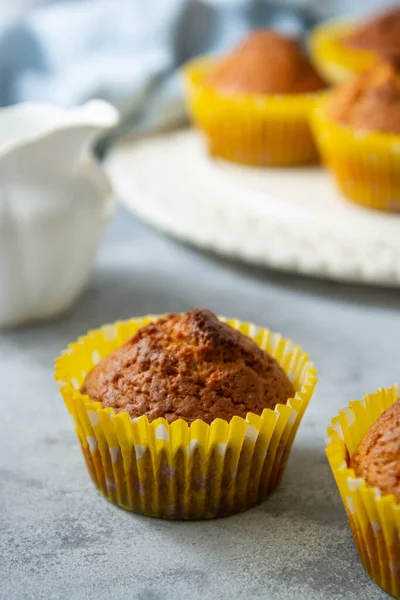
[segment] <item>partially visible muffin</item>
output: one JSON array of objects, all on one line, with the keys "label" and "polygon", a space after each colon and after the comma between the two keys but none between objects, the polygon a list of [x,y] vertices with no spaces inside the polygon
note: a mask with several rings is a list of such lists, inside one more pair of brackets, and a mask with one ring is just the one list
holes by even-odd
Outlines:
[{"label": "partially visible muffin", "polygon": [[272,30],[259,30],[250,34],[239,47],[230,54],[216,62],[206,78],[206,83],[218,90],[227,94],[247,93],[254,94],[297,94],[322,90],[326,85],[301,49],[300,45],[297,41]]},{"label": "partially visible muffin", "polygon": [[101,361],[88,375],[81,391],[105,407],[111,407],[118,413],[126,410],[132,418],[147,415],[150,421],[163,416],[169,423],[181,418],[190,423],[199,418],[210,424],[216,417],[229,421],[235,414],[244,418],[249,411],[260,415],[265,408],[273,408],[279,403],[285,404],[296,393],[292,384],[276,360],[259,348],[253,340],[218,320],[212,312],[195,308],[182,315],[169,315],[142,328],[122,346]]},{"label": "partially visible muffin", "polygon": [[385,411],[375,423],[369,429],[351,458],[350,465],[358,477],[363,477],[368,485],[379,488],[382,494],[393,494],[398,502],[400,502],[400,399],[398,399],[391,408]]},{"label": "partially visible muffin", "polygon": [[377,210],[398,213],[400,209],[400,82],[400,57],[393,56],[375,63],[373,67],[364,73],[357,75],[335,90],[317,106],[314,115],[313,124],[320,152],[325,164],[334,177],[343,196],[364,207]]},{"label": "partially visible muffin", "polygon": [[386,59],[367,72],[356,76],[340,87],[333,93],[327,111],[328,115],[332,120],[356,130],[363,131],[385,132],[389,133],[400,134],[400,56]]},{"label": "partially visible muffin", "polygon": [[381,55],[396,53],[400,53],[400,7],[392,7],[377,15],[375,15],[359,25],[351,34],[347,35],[342,38],[343,45],[353,48],[371,51]]}]

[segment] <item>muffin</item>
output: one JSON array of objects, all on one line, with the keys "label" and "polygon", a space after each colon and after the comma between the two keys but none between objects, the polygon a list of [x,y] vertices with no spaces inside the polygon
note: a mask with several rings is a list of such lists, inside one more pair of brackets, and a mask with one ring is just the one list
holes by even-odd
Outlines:
[{"label": "muffin", "polygon": [[357,477],[362,477],[368,485],[379,489],[382,495],[392,494],[400,504],[400,399],[398,399],[391,408],[387,409],[369,429],[351,458],[350,465]]},{"label": "muffin", "polygon": [[364,567],[376,583],[396,598],[400,597],[400,398],[400,384],[391,388],[378,390],[373,394],[366,395],[362,401],[351,402],[347,408],[340,411],[339,415],[332,420],[332,425],[328,430],[327,455],[345,507],[355,543]]},{"label": "muffin", "polygon": [[294,437],[316,383],[315,371],[307,356],[287,340],[262,328],[234,320],[219,319],[207,310],[193,309],[183,315],[168,315],[160,318],[146,317],[106,326],[81,338],[59,357],[56,364],[56,378],[67,407],[72,416],[89,472],[96,486],[105,497],[119,506],[148,515],[179,519],[211,518],[235,513],[261,502],[275,488],[283,473]]},{"label": "muffin", "polygon": [[100,402],[104,408],[111,407],[115,413],[127,411],[132,419],[146,415],[150,422],[161,417],[170,423],[180,418],[191,424],[198,418],[209,424],[218,417],[229,422],[234,415],[245,418],[248,412],[260,415],[265,408],[274,409],[277,403],[284,404],[296,393],[288,377],[276,360],[256,345],[254,341],[228,325],[220,322],[214,314],[207,310],[194,309],[182,315],[170,315],[142,328],[122,346],[101,361],[86,378],[82,390],[91,400]]},{"label": "muffin", "polygon": [[380,56],[384,56],[388,54],[400,54],[400,7],[392,7],[373,17],[368,19],[355,28],[352,32],[346,35],[341,39],[344,46],[373,52]]},{"label": "muffin", "polygon": [[335,84],[342,83],[353,75],[370,69],[378,58],[400,53],[400,8],[393,7],[369,18],[360,24],[337,20],[324,23],[316,27],[310,36],[310,45],[311,53],[315,63],[319,70],[328,81]]},{"label": "muffin", "polygon": [[211,67],[205,78],[205,83],[225,95],[246,94],[266,95],[271,94],[301,94],[319,91],[324,88],[325,84],[301,49],[299,43],[295,40],[284,36],[274,31],[263,30],[253,32],[239,47],[226,57],[219,60]]},{"label": "muffin", "polygon": [[370,71],[354,77],[334,91],[331,96],[317,107],[314,122],[317,141],[324,161],[333,174],[339,188],[346,197],[360,204],[378,209],[396,212],[400,209],[400,57],[392,57],[377,63]]},{"label": "muffin", "polygon": [[220,58],[201,58],[190,62],[183,70],[186,88],[189,110],[196,125],[204,133],[210,154],[235,162],[252,165],[271,166],[298,165],[312,162],[317,159],[317,153],[309,125],[309,115],[315,99],[326,86],[302,51],[298,42],[271,30],[262,30],[251,33],[239,47],[227,56]]},{"label": "muffin", "polygon": [[394,57],[378,63],[373,69],[352,79],[334,92],[327,108],[328,117],[335,122],[359,132],[378,132],[395,134],[400,136],[400,54],[398,58]]}]

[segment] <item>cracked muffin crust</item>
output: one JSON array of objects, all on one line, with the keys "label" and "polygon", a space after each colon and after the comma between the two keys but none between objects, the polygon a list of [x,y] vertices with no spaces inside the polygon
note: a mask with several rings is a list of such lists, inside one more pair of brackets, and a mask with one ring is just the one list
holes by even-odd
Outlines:
[{"label": "cracked muffin crust", "polygon": [[150,421],[163,416],[169,423],[181,418],[190,423],[199,418],[210,424],[216,417],[229,421],[235,414],[244,418],[249,411],[260,415],[265,408],[274,408],[277,403],[285,404],[295,393],[292,383],[277,362],[255,344],[253,340],[218,320],[212,312],[195,308],[182,315],[169,315],[142,328],[122,346],[101,361],[88,375],[82,388],[82,392],[105,407],[112,407],[116,413],[127,411],[132,418],[147,415]]},{"label": "cracked muffin crust", "polygon": [[379,488],[382,494],[393,494],[400,504],[400,399],[398,399],[391,408],[385,411],[375,423],[369,429],[351,458],[350,465],[358,477],[363,477],[368,485]]}]

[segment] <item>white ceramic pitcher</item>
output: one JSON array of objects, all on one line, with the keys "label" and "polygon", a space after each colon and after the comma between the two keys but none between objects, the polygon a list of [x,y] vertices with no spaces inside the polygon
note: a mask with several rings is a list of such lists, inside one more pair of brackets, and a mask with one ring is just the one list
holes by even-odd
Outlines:
[{"label": "white ceramic pitcher", "polygon": [[0,326],[9,326],[52,317],[67,309],[77,297],[89,274],[104,226],[113,210],[114,199],[108,178],[90,151],[94,135],[116,123],[119,113],[110,105],[101,101],[93,101],[77,109],[65,110],[49,105],[30,103],[0,110]]}]

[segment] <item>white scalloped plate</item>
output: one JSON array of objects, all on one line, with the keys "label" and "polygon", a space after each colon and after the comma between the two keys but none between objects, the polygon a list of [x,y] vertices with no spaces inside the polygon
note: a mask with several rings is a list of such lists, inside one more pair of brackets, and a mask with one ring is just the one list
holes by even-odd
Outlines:
[{"label": "white scalloped plate", "polygon": [[327,174],[322,168],[310,167],[275,169],[250,168],[213,160],[206,155],[201,138],[194,130],[184,130],[124,144],[114,149],[106,164],[119,196],[126,206],[143,219],[166,232],[192,244],[252,263],[283,270],[334,279],[383,285],[400,286],[400,216],[376,212],[358,207],[341,198]]}]

